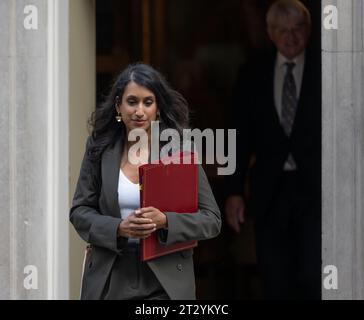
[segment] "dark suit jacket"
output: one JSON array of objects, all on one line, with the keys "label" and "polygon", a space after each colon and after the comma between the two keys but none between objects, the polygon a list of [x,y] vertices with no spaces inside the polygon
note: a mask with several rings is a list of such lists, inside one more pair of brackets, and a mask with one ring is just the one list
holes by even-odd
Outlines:
[{"label": "dark suit jacket", "polygon": [[[91,143],[89,138],[87,143],[85,156],[82,163],[79,177],[70,213],[70,219],[76,230],[83,240],[91,244],[93,248],[85,264],[82,285],[81,299],[100,299],[106,281],[117,255],[123,254],[123,249],[127,243],[127,238],[121,237],[117,238],[117,231],[121,220],[117,189],[122,147],[120,141],[116,143],[114,147],[108,147],[103,153],[100,161],[91,161],[88,151]],[[220,231],[221,225],[220,212],[216,203],[206,176],[201,166],[199,166],[199,176],[198,199],[199,212],[192,214],[179,214],[172,212],[166,212],[168,223],[168,230],[165,240],[166,245],[191,240],[202,240],[217,236]],[[171,299],[195,299],[195,283],[193,263],[193,249],[167,255],[147,262],[150,267]]]},{"label": "dark suit jacket", "polygon": [[259,218],[263,219],[283,170],[284,163],[288,154],[292,153],[296,163],[300,186],[303,192],[311,197],[315,203],[320,204],[321,170],[321,80],[320,63],[315,61],[311,53],[307,49],[301,90],[296,114],[290,139],[286,136],[281,125],[274,102],[274,70],[276,53],[266,57],[260,57],[256,63],[251,63],[241,70],[234,92],[233,107],[231,114],[233,127],[237,129],[237,168],[235,174],[227,178],[227,195],[244,193],[244,179],[247,172],[249,158],[253,153],[256,157],[256,161],[251,171],[251,194],[252,198],[250,204],[251,211]]}]

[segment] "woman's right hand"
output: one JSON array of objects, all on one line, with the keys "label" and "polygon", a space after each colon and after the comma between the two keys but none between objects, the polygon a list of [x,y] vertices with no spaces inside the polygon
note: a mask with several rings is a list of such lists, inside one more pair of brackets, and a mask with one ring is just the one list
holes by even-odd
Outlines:
[{"label": "woman's right hand", "polygon": [[119,224],[118,232],[118,236],[121,236],[129,238],[145,239],[153,232],[156,230],[156,225],[151,219],[147,218],[143,218],[139,216],[135,215],[135,212],[131,214]]}]

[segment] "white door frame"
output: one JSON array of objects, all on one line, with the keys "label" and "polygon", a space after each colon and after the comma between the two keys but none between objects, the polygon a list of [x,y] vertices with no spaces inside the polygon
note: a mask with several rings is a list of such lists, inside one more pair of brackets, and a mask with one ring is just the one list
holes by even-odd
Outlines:
[{"label": "white door frame", "polygon": [[69,0],[48,0],[47,25],[47,50],[48,90],[47,109],[48,117],[47,148],[48,152],[47,179],[47,217],[48,221],[47,240],[47,299],[69,299],[69,221],[68,217],[69,207]]}]

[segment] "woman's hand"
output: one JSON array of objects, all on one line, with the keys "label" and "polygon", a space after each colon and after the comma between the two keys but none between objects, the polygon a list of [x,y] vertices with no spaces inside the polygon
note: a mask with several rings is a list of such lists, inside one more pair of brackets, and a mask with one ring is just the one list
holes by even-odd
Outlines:
[{"label": "woman's hand", "polygon": [[140,217],[145,218],[151,219],[154,224],[156,225],[156,229],[167,228],[167,216],[158,209],[153,207],[145,207],[135,211],[136,216]]},{"label": "woman's hand", "polygon": [[119,224],[118,236],[121,236],[131,238],[144,239],[151,235],[150,234],[156,230],[156,225],[151,218],[142,217],[133,213],[131,214]]}]

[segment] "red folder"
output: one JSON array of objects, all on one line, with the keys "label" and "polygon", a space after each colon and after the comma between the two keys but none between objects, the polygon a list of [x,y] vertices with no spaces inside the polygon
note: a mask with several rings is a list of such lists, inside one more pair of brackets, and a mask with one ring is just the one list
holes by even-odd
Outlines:
[{"label": "red folder", "polygon": [[[165,164],[158,162],[159,163],[146,164],[139,167],[140,187],[140,206],[143,207],[153,206],[163,212],[194,213],[198,211],[198,169],[196,164]],[[147,238],[141,240],[141,260],[145,261],[171,253],[183,250],[197,246],[197,241],[190,241],[166,246],[159,243],[157,236],[157,230]]]}]

